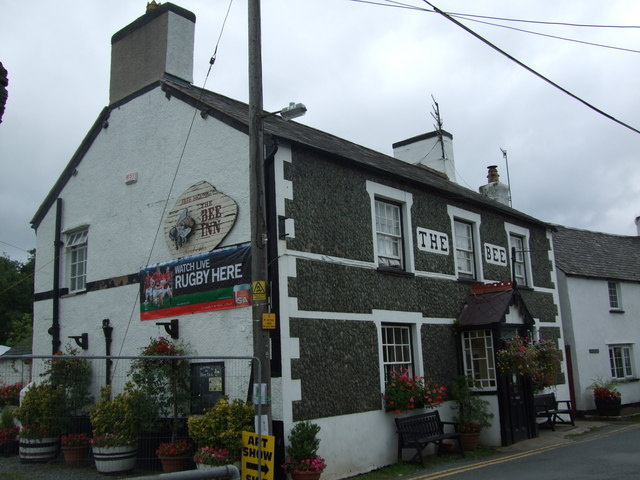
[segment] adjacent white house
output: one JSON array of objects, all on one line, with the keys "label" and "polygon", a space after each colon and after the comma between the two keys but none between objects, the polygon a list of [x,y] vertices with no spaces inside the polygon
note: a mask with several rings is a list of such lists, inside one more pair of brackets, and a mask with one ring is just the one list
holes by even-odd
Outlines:
[{"label": "adjacent white house", "polygon": [[570,347],[573,387],[577,409],[583,411],[593,410],[595,406],[589,386],[597,379],[618,381],[617,389],[622,393],[622,404],[640,403],[640,231],[638,236],[623,236],[556,226],[553,237],[558,273],[561,311],[566,344]]}]

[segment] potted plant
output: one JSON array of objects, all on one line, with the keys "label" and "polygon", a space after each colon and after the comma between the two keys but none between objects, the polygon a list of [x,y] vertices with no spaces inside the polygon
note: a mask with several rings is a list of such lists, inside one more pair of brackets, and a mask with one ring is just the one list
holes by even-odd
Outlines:
[{"label": "potted plant", "polygon": [[417,376],[410,376],[408,370],[392,371],[387,380],[384,396],[385,410],[397,413],[417,408],[433,408],[438,406],[443,402],[446,391],[445,387],[439,385]]},{"label": "potted plant", "polygon": [[92,379],[90,362],[85,358],[78,357],[79,352],[77,349],[67,346],[64,353],[59,353],[47,362],[47,368],[41,376],[46,377],[48,383],[61,389],[64,394],[64,403],[69,416],[86,413],[85,408],[93,401],[90,391],[91,383]]},{"label": "potted plant", "polygon": [[160,417],[171,419],[171,443],[176,441],[179,429],[179,418],[187,415],[190,398],[190,372],[189,361],[182,359],[162,358],[166,357],[181,357],[187,355],[188,351],[186,346],[163,337],[159,337],[151,340],[149,344],[142,349],[140,358],[133,362],[130,372],[131,379],[134,383],[154,404]]},{"label": "potted plant", "polygon": [[22,462],[45,462],[55,458],[59,449],[59,435],[66,430],[68,419],[68,413],[65,406],[63,389],[56,387],[47,382],[38,384],[31,384],[27,390],[20,406],[13,411],[13,415],[19,420],[22,426],[19,435],[19,454]]},{"label": "potted plant", "polygon": [[186,439],[181,439],[174,442],[161,442],[156,452],[159,458],[164,472],[167,473],[182,471],[185,467],[186,461],[193,449],[192,444]]},{"label": "potted plant", "polygon": [[20,393],[23,387],[23,383],[19,383],[11,384],[7,385],[0,381],[0,407],[15,406],[17,407],[19,405]]},{"label": "potted plant", "polygon": [[317,451],[319,447],[320,441],[317,436],[321,428],[316,424],[307,421],[303,421],[296,424],[292,429],[288,437],[288,444],[286,448],[286,460],[282,467],[285,473],[291,474],[293,480],[317,480],[326,467],[325,459],[317,455]]},{"label": "potted plant", "polygon": [[229,450],[227,448],[204,446],[198,449],[193,458],[198,470],[206,470],[227,465],[234,463]]},{"label": "potted plant", "polygon": [[553,341],[542,339],[538,341],[530,342],[527,338],[516,335],[515,337],[504,342],[504,347],[496,352],[498,370],[503,374],[509,375],[513,373],[527,377],[531,380],[534,391],[541,391],[546,387],[556,384],[556,376],[559,370],[562,355]]},{"label": "potted plant", "polygon": [[127,384],[123,392],[111,399],[111,386],[106,386],[101,389],[101,396],[96,405],[90,411],[90,420],[93,430],[93,436],[91,443],[97,470],[102,473],[116,473],[130,471],[135,467],[137,456],[137,443],[140,432],[155,419],[153,410],[144,394],[140,391],[135,389],[131,384]]},{"label": "potted plant", "polygon": [[10,405],[5,405],[0,413],[0,451],[3,456],[7,457],[18,452],[17,436],[19,432],[19,427],[14,424],[13,409],[14,407]]},{"label": "potted plant", "polygon": [[66,464],[73,467],[79,466],[86,457],[89,449],[90,442],[90,438],[87,433],[69,433],[61,436],[61,447]]},{"label": "potted plant", "polygon": [[620,415],[621,405],[621,394],[615,386],[616,382],[599,377],[587,388],[592,389],[596,408],[599,415],[606,416],[616,416]]},{"label": "potted plant", "polygon": [[[226,396],[222,396],[214,406],[202,415],[188,417],[188,428],[189,436],[195,441],[199,448],[206,447],[229,450],[226,456],[227,464],[234,463],[240,460],[242,448],[242,431],[254,432],[254,408],[249,404],[237,398],[230,403]],[[205,463],[194,459],[198,468]]]},{"label": "potted plant", "polygon": [[452,408],[458,412],[454,419],[458,424],[458,430],[461,435],[461,440],[465,450],[473,450],[477,447],[481,430],[491,426],[490,420],[493,416],[493,413],[489,412],[489,402],[483,399],[476,393],[472,391],[471,386],[473,382],[471,379],[461,375],[454,383],[449,390],[451,397],[455,402]]}]

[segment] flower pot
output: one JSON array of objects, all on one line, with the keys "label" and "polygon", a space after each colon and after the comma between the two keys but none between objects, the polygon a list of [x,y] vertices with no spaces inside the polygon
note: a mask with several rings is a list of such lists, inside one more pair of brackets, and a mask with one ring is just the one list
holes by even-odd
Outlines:
[{"label": "flower pot", "polygon": [[161,463],[162,467],[164,473],[171,473],[180,471],[185,470],[185,466],[187,457],[177,456],[159,456],[158,457]]},{"label": "flower pot", "polygon": [[621,399],[622,398],[618,397],[614,399],[595,399],[595,403],[598,414],[602,416],[619,416],[621,409]]},{"label": "flower pot", "polygon": [[463,447],[465,451],[469,450],[470,451],[474,450],[478,447],[480,432],[476,432],[474,433],[460,433],[461,442]]},{"label": "flower pot", "polygon": [[127,472],[134,469],[137,461],[137,445],[129,446],[101,447],[93,446],[93,454],[96,466],[98,472],[107,474]]},{"label": "flower pot", "polygon": [[320,477],[322,472],[314,471],[306,471],[302,472],[291,473],[292,480],[318,480]]},{"label": "flower pot", "polygon": [[78,446],[63,446],[61,447],[65,461],[65,463],[69,466],[75,467],[81,465],[84,460],[86,459],[89,449],[87,445],[82,445]]},{"label": "flower pot", "polygon": [[43,463],[55,459],[58,453],[60,445],[60,439],[57,437],[52,437],[50,438],[28,439],[24,438],[20,438],[19,443],[19,454],[21,463]]}]

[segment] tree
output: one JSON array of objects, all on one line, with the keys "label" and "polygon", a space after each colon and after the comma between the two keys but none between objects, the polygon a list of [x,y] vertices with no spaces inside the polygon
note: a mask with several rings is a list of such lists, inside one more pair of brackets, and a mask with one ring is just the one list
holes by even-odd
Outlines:
[{"label": "tree", "polygon": [[27,340],[24,335],[16,334],[27,325],[31,326],[33,314],[33,276],[35,264],[35,250],[31,250],[29,259],[24,263],[11,259],[5,254],[0,257],[0,344],[7,344],[12,347],[24,344]]}]

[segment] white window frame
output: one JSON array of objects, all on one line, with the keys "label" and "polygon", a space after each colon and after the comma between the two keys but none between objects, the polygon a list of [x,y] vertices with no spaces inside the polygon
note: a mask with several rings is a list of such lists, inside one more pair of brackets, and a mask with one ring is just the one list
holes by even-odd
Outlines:
[{"label": "white window frame", "polygon": [[612,280],[608,280],[607,283],[607,287],[609,303],[610,310],[618,311],[622,311],[622,305],[620,291],[620,283]]},{"label": "white window frame", "polygon": [[401,229],[402,267],[397,270],[414,273],[413,242],[411,233],[412,229],[411,218],[410,214],[413,202],[413,198],[412,194],[404,191],[370,181],[366,181],[366,188],[370,198],[373,240],[374,256],[374,263],[376,267],[384,269],[394,268],[392,267],[385,267],[380,260],[382,256],[379,251],[378,246],[378,234],[376,224],[376,200],[397,205],[400,209]]},{"label": "white window frame", "polygon": [[524,270],[524,283],[522,283],[518,280],[519,276],[517,274],[515,279],[518,285],[525,286],[533,286],[533,279],[531,266],[530,247],[530,234],[528,229],[516,225],[505,223],[505,229],[508,237],[509,251],[508,253],[510,261],[509,266],[511,272],[513,272],[512,259],[512,247],[515,247],[512,241],[512,237],[517,237],[521,239],[523,244],[523,252],[521,252],[521,259],[518,258],[518,252],[516,252],[516,265],[520,264]]},{"label": "white window frame", "polygon": [[633,364],[634,362],[632,344],[613,344],[608,346],[610,367],[610,371],[613,378],[619,380],[623,379],[634,378],[634,369]]},{"label": "white window frame", "polygon": [[[482,247],[481,249],[480,231],[481,215],[477,214],[452,206],[448,206],[447,210],[450,217],[454,258],[456,275],[460,279],[474,280],[481,283],[484,280],[481,258]],[[474,272],[473,276],[461,271],[462,266],[458,263],[458,249],[456,235],[456,222],[466,223],[470,225],[472,234],[473,252],[473,262]]]},{"label": "white window frame", "polygon": [[88,226],[84,226],[67,232],[65,232],[65,254],[66,260],[68,288],[70,293],[86,291],[87,264],[88,242]]},{"label": "white window frame", "polygon": [[404,268],[404,254],[402,232],[402,216],[401,205],[383,199],[375,198],[376,225],[376,238],[378,250],[378,262],[380,266],[392,268],[397,268],[401,270]]},{"label": "white window frame", "polygon": [[391,371],[400,371],[409,370],[409,376],[415,375],[415,367],[414,363],[415,359],[413,341],[413,330],[412,325],[395,323],[382,323],[381,328],[382,362],[385,382]]},{"label": "white window frame", "polygon": [[488,329],[483,330],[473,330],[463,331],[461,336],[463,357],[463,366],[465,376],[472,379],[476,388],[482,390],[495,390],[497,387],[497,380],[495,358],[495,352],[493,341],[492,331]]}]

